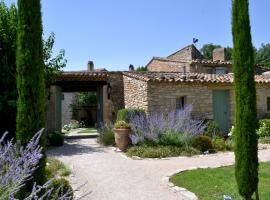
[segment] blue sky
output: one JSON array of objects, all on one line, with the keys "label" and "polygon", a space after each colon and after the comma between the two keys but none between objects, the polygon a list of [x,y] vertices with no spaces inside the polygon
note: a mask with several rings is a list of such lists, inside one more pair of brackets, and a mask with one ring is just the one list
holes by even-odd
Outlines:
[{"label": "blue sky", "polygon": [[[78,0],[74,1],[68,0],[42,0],[42,6],[44,33],[46,38],[53,31],[56,35],[55,52],[62,48],[66,50],[66,57],[68,61],[67,66],[64,70],[84,70],[88,60],[93,60],[96,67],[100,67],[115,71],[128,69],[129,64],[133,64],[135,67],[147,64],[150,59],[154,56],[166,56],[191,43],[193,37],[199,38],[198,48],[207,43],[219,44],[225,46],[232,46],[231,27],[231,0]],[[270,31],[269,24],[270,14],[269,10],[270,4],[270,0],[250,0],[250,12],[252,31],[253,43],[257,48],[262,43],[270,42]],[[9,4],[15,0],[4,0]]]}]

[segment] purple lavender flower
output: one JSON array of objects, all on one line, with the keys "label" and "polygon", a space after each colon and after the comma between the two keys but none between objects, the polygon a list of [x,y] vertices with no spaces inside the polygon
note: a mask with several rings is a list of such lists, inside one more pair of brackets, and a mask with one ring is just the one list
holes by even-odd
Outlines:
[{"label": "purple lavender flower", "polygon": [[[42,156],[41,150],[42,150],[39,144],[39,140],[44,130],[42,129],[38,132],[37,132],[27,145],[25,148],[18,148],[13,140],[4,143],[4,139],[7,134],[6,132],[0,140],[0,199],[4,199],[15,200],[15,195],[24,185],[26,181],[32,178],[32,173],[35,171]],[[33,200],[31,199],[40,200],[50,197],[52,190],[50,187],[54,179],[51,179],[46,183],[42,186],[34,185],[31,194],[24,200]],[[59,194],[58,199],[65,200],[73,199],[70,191],[65,194]],[[42,195],[40,194],[41,190],[45,191]]]},{"label": "purple lavender flower", "polygon": [[132,141],[139,142],[137,141],[142,141],[146,139],[152,141],[158,141],[161,135],[169,131],[180,133],[190,134],[194,136],[197,135],[202,134],[205,128],[202,120],[198,120],[192,119],[191,115],[192,109],[192,105],[188,105],[182,110],[173,111],[168,113],[151,113],[147,115],[143,114],[139,114],[137,115],[131,116],[130,120],[130,124],[131,128],[134,133],[132,137]]}]

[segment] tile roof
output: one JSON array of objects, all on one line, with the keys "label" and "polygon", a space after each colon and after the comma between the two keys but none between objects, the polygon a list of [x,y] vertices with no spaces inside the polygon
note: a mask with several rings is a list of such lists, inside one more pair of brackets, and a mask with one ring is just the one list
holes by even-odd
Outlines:
[{"label": "tile roof", "polygon": [[70,71],[66,72],[63,72],[56,77],[56,80],[59,81],[106,81],[108,76],[108,72],[102,71],[95,71],[91,72],[87,71]]},{"label": "tile roof", "polygon": [[[187,74],[176,72],[123,72],[124,75],[137,79],[148,82],[176,82],[197,83],[224,83],[229,84],[233,83],[233,74],[220,74],[222,75],[215,74],[193,73],[185,73]],[[270,75],[255,75],[255,81],[258,83],[270,83]]]}]

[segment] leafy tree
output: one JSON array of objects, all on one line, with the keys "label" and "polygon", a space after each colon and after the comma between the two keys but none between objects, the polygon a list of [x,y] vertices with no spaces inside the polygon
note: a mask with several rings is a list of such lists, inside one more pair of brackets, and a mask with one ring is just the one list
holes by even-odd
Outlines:
[{"label": "leafy tree", "polygon": [[60,71],[60,70],[66,66],[67,61],[65,58],[65,50],[63,49],[60,50],[57,56],[52,58],[53,51],[53,47],[55,40],[55,34],[53,33],[51,33],[47,40],[43,40],[43,55],[45,66],[45,79],[46,87],[49,87],[54,81],[56,76]]},{"label": "leafy tree", "polygon": [[255,49],[256,53],[256,64],[259,64],[265,67],[270,67],[270,44],[268,43],[266,44],[262,43],[260,48],[258,49],[259,50]]},{"label": "leafy tree", "polygon": [[136,71],[141,72],[143,72],[148,71],[147,66],[141,66],[137,68]]},{"label": "leafy tree", "polygon": [[16,68],[15,58],[16,46],[16,41],[17,19],[17,9],[13,3],[9,9],[4,3],[5,2],[0,1],[0,73],[0,108],[0,136],[7,130],[10,132],[15,133],[16,106],[16,102],[17,96],[15,76]]},{"label": "leafy tree", "polygon": [[[16,62],[17,68],[17,84],[18,96],[17,107],[16,130],[17,139],[19,139],[24,147],[30,141],[33,136],[33,133],[37,132],[39,129],[45,126],[45,92],[44,69],[42,33],[42,28],[41,9],[40,0],[18,0],[18,17],[17,40]],[[46,180],[45,174],[46,156],[44,156],[39,163],[39,167],[34,174],[34,181],[40,184],[44,183]],[[43,148],[43,154],[45,155],[46,140],[45,133],[41,138],[40,143]],[[28,183],[26,187],[30,190],[32,188],[31,183]],[[26,192],[22,192],[21,195],[25,195]]]},{"label": "leafy tree", "polygon": [[239,192],[246,200],[251,200],[251,196],[256,190],[258,186],[258,174],[257,137],[256,132],[257,124],[256,101],[256,91],[254,77],[254,53],[251,39],[249,13],[249,4],[248,0],[233,0],[232,17],[232,29],[234,49],[233,56],[233,66],[236,107],[236,112],[235,127],[234,131],[236,144],[235,149],[235,159],[236,163],[235,168],[235,174]]},{"label": "leafy tree", "polygon": [[203,45],[203,46],[200,51],[201,51],[202,54],[204,59],[210,59],[208,60],[212,59],[213,55],[213,50],[217,48],[221,48],[221,45],[216,45],[212,43],[207,44]]},{"label": "leafy tree", "polygon": [[[10,7],[7,7],[3,1],[0,1],[0,68],[0,84],[5,87],[0,87],[0,137],[5,131],[9,131],[9,136],[12,137],[14,136],[16,124],[15,120],[16,118],[16,102],[17,98],[16,77],[16,61],[15,57],[16,51],[16,42],[18,22],[17,9],[13,3]],[[65,66],[67,61],[64,57],[65,51],[61,49],[56,57],[52,57],[54,41],[55,41],[55,37],[54,33],[51,33],[47,40],[43,40],[43,54],[45,66],[44,68],[45,72],[45,82],[47,87],[53,82],[56,75]]]}]

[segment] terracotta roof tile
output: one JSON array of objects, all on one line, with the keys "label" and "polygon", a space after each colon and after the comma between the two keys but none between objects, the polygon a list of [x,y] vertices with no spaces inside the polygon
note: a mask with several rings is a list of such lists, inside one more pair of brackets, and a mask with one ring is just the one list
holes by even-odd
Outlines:
[{"label": "terracotta roof tile", "polygon": [[[177,72],[123,72],[124,75],[144,81],[148,82],[176,82],[197,83],[225,83],[229,84],[233,83],[233,74],[220,74],[222,75],[215,74],[193,73],[187,73],[185,74]],[[270,83],[270,74],[269,76],[265,75],[256,75],[254,80],[258,83]]]}]

